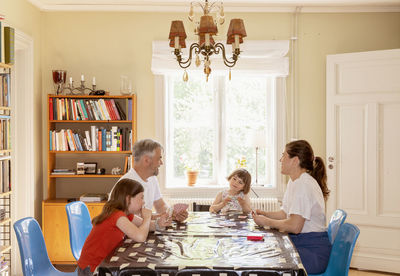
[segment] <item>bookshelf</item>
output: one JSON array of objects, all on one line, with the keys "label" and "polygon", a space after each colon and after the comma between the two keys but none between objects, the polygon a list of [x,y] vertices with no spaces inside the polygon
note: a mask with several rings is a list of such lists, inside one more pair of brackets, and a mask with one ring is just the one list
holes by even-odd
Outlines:
[{"label": "bookshelf", "polygon": [[12,195],[11,186],[11,163],[12,161],[11,136],[12,110],[10,101],[11,95],[11,65],[0,63],[0,252],[1,264],[0,269],[1,273],[8,273],[11,266],[11,225],[12,227],[11,212]]},{"label": "bookshelf", "polygon": [[[75,262],[70,249],[67,217],[65,207],[69,200],[78,198],[85,193],[108,193],[116,182],[123,174],[111,174],[111,169],[116,166],[124,170],[125,159],[132,154],[131,147],[136,140],[137,132],[136,103],[136,95],[126,96],[47,95],[47,159],[48,163],[47,174],[47,198],[42,203],[42,227],[50,259],[54,264],[71,264]],[[106,174],[66,174],[60,173],[54,174],[54,169],[77,170],[77,162],[97,164],[97,169],[104,168]],[[104,202],[91,203],[87,203],[91,217],[96,216],[102,209]]]}]

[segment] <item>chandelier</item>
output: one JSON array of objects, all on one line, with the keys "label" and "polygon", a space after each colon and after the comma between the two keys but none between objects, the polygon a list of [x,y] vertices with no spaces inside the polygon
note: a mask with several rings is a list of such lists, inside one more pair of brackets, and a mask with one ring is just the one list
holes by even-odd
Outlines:
[{"label": "chandelier", "polygon": [[[232,57],[228,59],[226,56],[226,50],[223,44],[219,42],[215,43],[213,36],[216,36],[218,32],[216,21],[210,13],[215,9],[220,26],[224,23],[224,14],[222,2],[214,2],[210,3],[206,0],[204,4],[197,2],[191,2],[190,11],[188,17],[190,21],[194,21],[194,6],[200,6],[203,12],[199,22],[196,22],[195,33],[198,37],[198,42],[190,44],[189,55],[185,61],[182,57],[182,48],[186,48],[186,44],[185,40],[187,36],[184,28],[183,21],[179,20],[172,21],[169,36],[170,41],[169,46],[174,48],[174,53],[181,68],[186,69],[191,65],[192,59],[194,55],[196,56],[195,63],[197,67],[201,65],[201,61],[199,56],[201,56],[204,64],[204,71],[207,81],[211,71],[211,62],[210,58],[213,54],[218,55],[221,51],[224,64],[229,68],[229,79],[231,79],[231,69],[236,63],[240,54],[240,44],[243,43],[243,37],[247,37],[244,24],[242,19],[231,19],[227,35],[227,44],[232,44]],[[188,80],[188,75],[185,69],[185,71],[183,77],[184,82]]]}]

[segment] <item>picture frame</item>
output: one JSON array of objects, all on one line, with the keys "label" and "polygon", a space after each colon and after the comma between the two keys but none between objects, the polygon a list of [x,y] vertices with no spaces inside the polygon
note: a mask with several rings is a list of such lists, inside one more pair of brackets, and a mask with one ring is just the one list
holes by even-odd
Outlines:
[{"label": "picture frame", "polygon": [[96,174],[97,172],[97,163],[95,162],[91,162],[93,163],[84,163],[84,168],[85,174]]},{"label": "picture frame", "polygon": [[81,175],[85,174],[85,167],[83,162],[78,162],[77,164],[77,168],[76,172],[77,170],[77,175]]}]

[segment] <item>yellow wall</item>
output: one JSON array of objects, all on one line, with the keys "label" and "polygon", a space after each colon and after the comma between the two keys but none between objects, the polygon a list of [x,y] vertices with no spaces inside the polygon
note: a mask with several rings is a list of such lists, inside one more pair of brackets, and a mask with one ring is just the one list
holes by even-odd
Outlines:
[{"label": "yellow wall", "polygon": [[[131,78],[138,96],[138,138],[151,137],[155,136],[154,111],[154,99],[155,95],[151,68],[152,41],[166,39],[169,32],[170,20],[175,19],[183,19],[188,33],[190,33],[185,13],[142,13],[120,12],[54,12],[44,14],[44,27],[43,84],[46,93],[51,90],[50,71],[55,68],[65,68],[74,79],[78,80],[81,73],[90,77],[95,75],[98,81],[98,87],[108,89],[114,94],[119,94],[119,76],[123,74]],[[378,13],[312,14],[299,14],[298,67],[299,118],[299,137],[310,140],[317,154],[325,156],[325,57],[329,54],[398,48],[400,47],[400,13]],[[242,14],[227,14],[227,22],[233,17],[240,17],[244,19],[249,40],[266,39],[286,39],[291,37],[293,18],[291,14],[275,13],[244,13]],[[226,34],[226,27],[219,31]]]},{"label": "yellow wall", "polygon": [[35,181],[35,217],[40,219],[41,213],[41,203],[44,184],[43,183],[43,173],[42,175],[43,160],[42,151],[43,139],[42,130],[46,127],[43,123],[42,114],[43,107],[42,100],[43,95],[41,77],[41,66],[42,62],[41,57],[41,46],[42,39],[41,34],[42,26],[41,22],[42,14],[37,8],[25,0],[0,0],[0,14],[5,15],[7,24],[24,33],[32,38],[34,42],[34,57],[33,61],[34,71],[34,76],[33,80],[34,86],[34,112],[35,116],[34,135],[33,140],[34,145],[35,163],[33,164],[36,178]]},{"label": "yellow wall", "polygon": [[[46,129],[45,109],[46,103],[44,96],[52,91],[51,69],[65,69],[77,82],[83,73],[89,82],[96,75],[98,88],[110,90],[112,94],[119,94],[120,75],[127,75],[132,79],[135,91],[138,95],[138,138],[151,137],[155,136],[154,109],[155,93],[151,68],[152,41],[166,39],[169,32],[170,21],[174,19],[184,19],[187,32],[190,33],[186,13],[146,13],[124,12],[41,12],[23,0],[0,0],[0,13],[6,14],[8,22],[33,37],[35,41],[35,84],[36,140],[36,151],[38,160],[43,159],[42,168],[35,166],[41,181],[46,172],[46,149],[45,145]],[[373,13],[315,14],[299,14],[298,67],[297,83],[299,99],[298,117],[300,138],[308,139],[314,147],[317,155],[325,156],[325,59],[328,54],[400,48],[400,13]],[[234,17],[244,18],[249,40],[266,39],[287,39],[291,37],[293,18],[291,14],[283,13],[254,13],[232,14],[227,13],[227,22]],[[226,34],[226,26],[219,31]],[[289,77],[287,89],[291,90]]]}]

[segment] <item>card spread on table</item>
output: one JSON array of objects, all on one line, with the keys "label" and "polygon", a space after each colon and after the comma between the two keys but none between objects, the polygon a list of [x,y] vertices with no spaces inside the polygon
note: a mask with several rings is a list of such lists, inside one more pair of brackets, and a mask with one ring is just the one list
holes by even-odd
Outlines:
[{"label": "card spread on table", "polygon": [[131,257],[133,257],[137,255],[137,252],[133,252],[128,255]]},{"label": "card spread on table", "polygon": [[114,256],[112,258],[111,256],[110,262],[116,262],[119,258],[120,257]]},{"label": "card spread on table", "polygon": [[178,204],[174,204],[174,212],[177,214],[184,211],[188,209],[189,205],[184,203],[176,203]]},{"label": "card spread on table", "polygon": [[133,245],[133,248],[137,248],[141,246],[141,243],[137,243]]},{"label": "card spread on table", "polygon": [[123,263],[125,264],[121,264],[120,269],[122,269],[130,265],[128,264],[130,263]]},{"label": "card spread on table", "polygon": [[123,252],[127,249],[126,248],[122,248],[122,247],[118,249],[118,252]]},{"label": "card spread on table", "polygon": [[138,258],[137,262],[145,262],[146,261],[146,257],[140,257],[142,258]]}]

